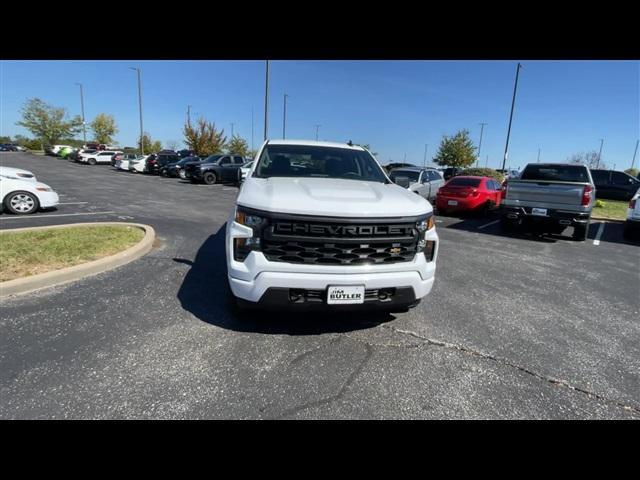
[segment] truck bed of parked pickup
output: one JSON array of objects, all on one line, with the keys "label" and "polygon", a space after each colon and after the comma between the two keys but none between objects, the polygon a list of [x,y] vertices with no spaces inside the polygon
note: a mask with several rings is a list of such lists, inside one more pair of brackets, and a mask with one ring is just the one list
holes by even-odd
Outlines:
[{"label": "truck bed of parked pickup", "polygon": [[532,227],[541,232],[560,234],[567,226],[572,226],[574,240],[586,240],[595,194],[594,184],[588,168],[584,165],[568,164],[536,164],[527,165],[518,179],[508,180],[503,186],[503,199],[501,209],[501,225],[509,231],[523,227]]}]

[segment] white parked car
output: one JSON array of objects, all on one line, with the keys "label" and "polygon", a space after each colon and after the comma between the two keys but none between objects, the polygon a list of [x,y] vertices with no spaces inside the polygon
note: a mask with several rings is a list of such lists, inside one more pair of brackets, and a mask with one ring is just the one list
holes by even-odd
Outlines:
[{"label": "white parked car", "polygon": [[114,155],[121,152],[113,151],[108,151],[99,151],[92,154],[81,154],[79,162],[86,163],[91,165],[102,164],[111,164],[111,160]]},{"label": "white parked car", "polygon": [[0,177],[10,178],[8,179],[22,180],[34,182],[37,182],[35,175],[31,172],[27,170],[10,167],[0,166]]},{"label": "white parked car", "polygon": [[635,235],[636,236],[640,236],[640,188],[635,194],[630,201],[628,206],[626,220],[624,228],[624,234],[625,238],[630,238]]},{"label": "white parked car", "polygon": [[139,155],[131,154],[122,154],[120,153],[111,159],[116,159],[115,163],[114,168],[118,170],[130,171],[130,162],[140,157]]},{"label": "white parked car", "polygon": [[135,159],[129,161],[129,171],[137,173],[144,173],[146,169],[146,161],[149,155],[140,155]]},{"label": "white parked car", "polygon": [[48,208],[56,206],[59,201],[58,194],[49,186],[43,183],[35,181],[12,178],[4,175],[0,175],[0,208],[15,214],[29,214],[37,212],[39,208]]},{"label": "white parked car", "polygon": [[251,166],[252,167],[254,162],[252,161],[245,163],[240,169],[242,177],[241,177],[244,181],[251,170]]},{"label": "white parked car", "polygon": [[229,286],[240,307],[291,308],[305,309],[316,307],[331,310],[369,307],[380,310],[401,311],[414,306],[430,292],[434,283],[439,242],[431,206],[427,200],[393,183],[373,156],[364,148],[352,144],[310,141],[268,140],[261,146],[250,175],[243,183],[227,224],[225,243]]},{"label": "white parked car", "polygon": [[443,173],[434,168],[412,167],[404,167],[393,169],[389,174],[389,178],[395,183],[419,195],[432,202],[434,202],[439,189],[445,184]]}]

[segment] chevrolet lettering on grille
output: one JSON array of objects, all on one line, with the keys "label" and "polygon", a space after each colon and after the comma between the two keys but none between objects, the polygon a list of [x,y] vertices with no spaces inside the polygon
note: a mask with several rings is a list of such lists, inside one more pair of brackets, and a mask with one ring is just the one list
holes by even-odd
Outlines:
[{"label": "chevrolet lettering on grille", "polygon": [[302,234],[339,236],[364,236],[368,237],[375,236],[410,236],[414,233],[412,226],[392,225],[334,225],[312,224],[293,222],[277,222],[274,227],[274,232],[281,234]]}]

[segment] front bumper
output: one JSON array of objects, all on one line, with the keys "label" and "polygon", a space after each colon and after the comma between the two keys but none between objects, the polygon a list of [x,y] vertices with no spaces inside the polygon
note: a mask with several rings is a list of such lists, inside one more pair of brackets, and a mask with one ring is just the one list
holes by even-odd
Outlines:
[{"label": "front bumper", "polygon": [[40,204],[40,208],[49,208],[57,206],[59,202],[59,197],[57,193],[53,191],[51,192],[45,192],[39,191],[37,194]]},{"label": "front bumper", "polygon": [[[288,293],[283,293],[264,295],[271,289],[301,289],[326,291],[328,286],[364,285],[367,290],[374,289],[401,288],[413,293],[410,297],[398,296],[396,301],[411,304],[429,294],[434,282],[437,257],[439,248],[439,240],[434,227],[425,234],[426,240],[436,242],[432,261],[427,261],[423,253],[416,254],[412,261],[393,263],[385,265],[336,266],[332,265],[310,265],[268,261],[261,251],[252,251],[242,263],[233,259],[233,239],[252,236],[252,230],[231,220],[227,229],[225,244],[229,285],[235,297],[251,302],[272,304],[282,302],[281,306],[291,306],[292,302],[288,300]],[[322,305],[328,308],[343,308],[335,305],[327,305],[324,301]],[[373,303],[368,306],[385,306]],[[361,304],[353,307],[361,307],[367,305]]]}]

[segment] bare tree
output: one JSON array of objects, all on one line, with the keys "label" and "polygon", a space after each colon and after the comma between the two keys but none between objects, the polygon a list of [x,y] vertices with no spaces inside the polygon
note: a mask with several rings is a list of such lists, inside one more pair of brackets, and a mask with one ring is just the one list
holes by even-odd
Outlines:
[{"label": "bare tree", "polygon": [[582,152],[575,154],[568,158],[569,163],[581,164],[585,165],[591,169],[599,168],[597,169],[607,169],[607,165],[600,159],[598,163],[598,151],[594,150],[586,152]]},{"label": "bare tree", "polygon": [[167,149],[175,151],[178,149],[179,143],[179,142],[175,140],[171,140],[166,143]]}]

